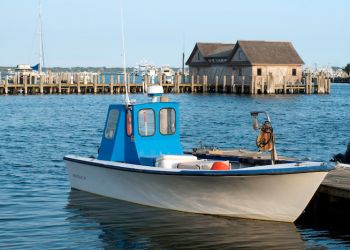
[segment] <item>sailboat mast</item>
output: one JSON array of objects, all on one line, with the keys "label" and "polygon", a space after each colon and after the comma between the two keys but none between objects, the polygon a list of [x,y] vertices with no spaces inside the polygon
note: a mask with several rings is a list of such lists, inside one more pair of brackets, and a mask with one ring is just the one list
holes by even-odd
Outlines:
[{"label": "sailboat mast", "polygon": [[122,4],[122,0],[120,0],[121,21],[122,37],[122,41],[123,59],[123,79],[125,87],[125,104],[128,105],[130,104],[130,101],[128,91],[128,86],[126,76],[126,60],[125,43],[124,25],[123,2]]},{"label": "sailboat mast", "polygon": [[42,27],[42,19],[41,4],[41,0],[39,0],[39,71],[40,75],[42,72],[42,68],[44,65],[44,57],[43,44]]}]

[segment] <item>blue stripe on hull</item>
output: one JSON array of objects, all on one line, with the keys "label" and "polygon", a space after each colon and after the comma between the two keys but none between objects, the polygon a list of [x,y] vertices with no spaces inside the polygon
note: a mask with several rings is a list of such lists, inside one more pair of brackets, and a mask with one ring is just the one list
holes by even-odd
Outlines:
[{"label": "blue stripe on hull", "polygon": [[[334,169],[334,167],[325,165],[307,166],[301,166],[286,168],[262,169],[257,169],[251,170],[248,168],[243,170],[241,169],[239,170],[235,169],[227,171],[198,170],[190,170],[170,171],[151,169],[154,167],[150,167],[150,169],[141,169],[130,167],[126,167],[107,164],[103,162],[89,161],[84,160],[65,156],[64,159],[66,161],[78,163],[87,165],[112,169],[123,171],[135,172],[142,173],[150,174],[171,175],[199,176],[243,176],[266,175],[270,175],[293,174],[305,173],[316,172],[327,172]],[[116,161],[112,163],[117,163]]]}]

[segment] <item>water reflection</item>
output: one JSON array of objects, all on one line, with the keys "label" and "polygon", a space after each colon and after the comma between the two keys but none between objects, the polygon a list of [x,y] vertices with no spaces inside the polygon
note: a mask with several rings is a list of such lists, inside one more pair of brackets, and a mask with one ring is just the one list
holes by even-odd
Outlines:
[{"label": "water reflection", "polygon": [[91,244],[105,248],[125,248],[130,249],[159,248],[163,249],[196,248],[216,249],[229,248],[272,248],[279,249],[283,248],[300,249],[304,248],[304,244],[294,224],[218,217],[214,216],[191,214],[143,206],[99,196],[76,190],[71,190],[67,210],[72,214],[68,218],[70,225],[76,225],[76,231],[84,230],[91,235]]}]

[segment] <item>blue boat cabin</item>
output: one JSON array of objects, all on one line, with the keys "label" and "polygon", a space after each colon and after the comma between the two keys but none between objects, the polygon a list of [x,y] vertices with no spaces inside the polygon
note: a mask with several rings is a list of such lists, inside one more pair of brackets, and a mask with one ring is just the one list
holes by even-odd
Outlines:
[{"label": "blue boat cabin", "polygon": [[127,105],[121,104],[114,104],[109,106],[109,108],[98,156],[98,160],[114,161],[151,166],[155,166],[155,160],[162,155],[183,155],[183,150],[180,141],[180,132],[179,105],[174,102],[152,102],[148,103]]}]

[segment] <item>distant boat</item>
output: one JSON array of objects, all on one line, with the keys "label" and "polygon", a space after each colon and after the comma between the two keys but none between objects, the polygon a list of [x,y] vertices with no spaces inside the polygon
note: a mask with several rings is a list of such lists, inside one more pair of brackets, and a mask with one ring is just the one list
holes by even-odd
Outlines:
[{"label": "distant boat", "polygon": [[138,63],[134,69],[134,73],[136,76],[140,76],[142,79],[142,81],[144,81],[146,75],[150,77],[150,80],[152,84],[154,84],[156,83],[157,73],[158,73],[157,68],[153,65],[150,64],[145,61],[140,61],[142,62]]},{"label": "distant boat", "polygon": [[172,69],[168,66],[162,66],[161,69],[161,74],[165,76],[164,77],[165,83],[173,83],[174,81],[174,77],[175,73],[173,69]]},{"label": "distant boat", "polygon": [[[148,95],[152,97],[152,102],[137,104],[133,103],[111,104],[109,108],[97,159],[72,155],[65,156],[64,160],[66,164],[71,187],[77,189],[113,198],[150,206],[186,212],[275,221],[294,222],[303,211],[327,174],[332,168],[321,162],[306,162],[302,161],[288,162],[273,158],[273,162],[268,165],[254,165],[237,168],[235,162],[227,162],[219,160],[198,159],[192,155],[184,155],[180,141],[180,111],[178,103],[158,100],[156,96],[161,96],[163,91],[161,86],[151,85],[148,90]],[[274,151],[273,141],[265,130],[264,134],[259,135],[262,143],[259,147]],[[260,112],[253,112],[252,115],[256,115]]]}]

